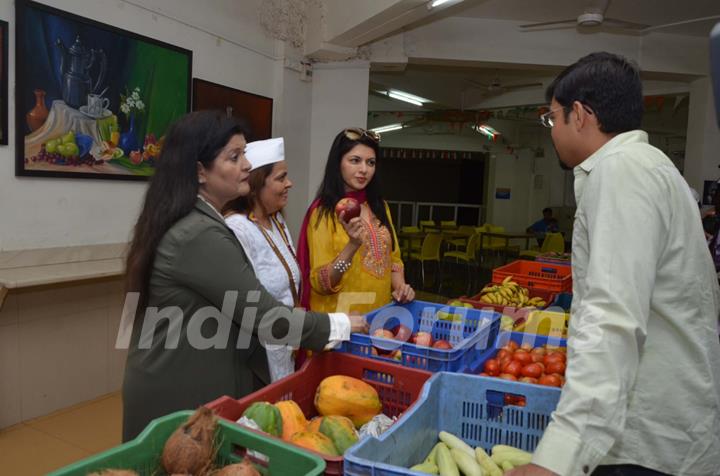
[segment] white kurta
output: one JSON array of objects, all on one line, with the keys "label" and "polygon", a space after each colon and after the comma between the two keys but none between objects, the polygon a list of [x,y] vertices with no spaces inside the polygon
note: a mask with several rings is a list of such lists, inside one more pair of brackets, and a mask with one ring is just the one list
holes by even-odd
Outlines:
[{"label": "white kurta", "polygon": [[[245,251],[259,281],[272,296],[285,305],[293,307],[294,303],[290,280],[285,268],[257,225],[248,219],[247,215],[239,214],[234,214],[226,218],[226,222],[233,231]],[[294,364],[291,347],[267,344],[266,348],[270,373],[273,382],[286,376],[294,371]],[[292,243],[292,239],[282,216],[278,214],[277,217],[293,250],[292,254],[283,240],[280,230],[273,224],[272,228],[266,231],[290,268],[295,284],[299,289],[300,279],[300,269],[293,254],[295,250]]]}]

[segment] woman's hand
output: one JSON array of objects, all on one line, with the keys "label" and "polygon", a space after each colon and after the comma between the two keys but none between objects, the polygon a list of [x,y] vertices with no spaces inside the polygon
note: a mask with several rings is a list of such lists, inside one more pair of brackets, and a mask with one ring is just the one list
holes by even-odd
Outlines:
[{"label": "woman's hand", "polygon": [[367,334],[369,331],[369,326],[364,315],[356,315],[350,314],[352,315],[348,315],[350,321],[351,327],[351,333],[358,333]]},{"label": "woman's hand", "polygon": [[401,285],[396,289],[392,291],[392,296],[397,302],[402,304],[413,301],[415,298],[415,292],[409,284],[405,283]]},{"label": "woman's hand", "polygon": [[347,224],[343,218],[345,213],[343,211],[340,215],[340,222],[350,238],[350,242],[358,247],[362,244],[362,236],[364,228],[363,227],[362,219],[358,217],[351,219]]}]

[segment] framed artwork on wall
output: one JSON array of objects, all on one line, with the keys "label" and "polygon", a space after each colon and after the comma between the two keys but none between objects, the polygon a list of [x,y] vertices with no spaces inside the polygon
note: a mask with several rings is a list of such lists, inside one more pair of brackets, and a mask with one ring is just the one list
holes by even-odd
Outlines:
[{"label": "framed artwork on wall", "polygon": [[250,136],[247,141],[269,139],[272,133],[272,123],[273,99],[235,89],[200,79],[193,78],[193,110],[213,109],[226,111],[229,116],[234,116],[244,119],[250,127]]},{"label": "framed artwork on wall", "polygon": [[16,175],[71,178],[90,178],[132,180],[147,180],[154,172],[166,131],[170,124],[190,110],[192,66],[192,52],[188,50],[27,0],[16,0]]},{"label": "framed artwork on wall", "polygon": [[7,22],[0,20],[0,47],[2,50],[0,53],[0,137],[0,145],[8,145],[8,40],[9,28]]}]

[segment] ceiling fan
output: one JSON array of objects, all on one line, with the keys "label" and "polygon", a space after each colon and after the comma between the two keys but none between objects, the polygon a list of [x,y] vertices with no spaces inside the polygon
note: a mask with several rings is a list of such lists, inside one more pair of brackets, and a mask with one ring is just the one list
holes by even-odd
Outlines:
[{"label": "ceiling fan", "polygon": [[710,20],[720,19],[720,15],[716,15],[686,20],[672,23],[657,25],[649,25],[611,18],[604,16],[611,0],[592,0],[587,3],[585,8],[577,18],[520,25],[523,30],[531,30],[550,27],[566,25],[574,25],[585,28],[592,28],[601,26],[644,33],[671,27],[676,26]]}]

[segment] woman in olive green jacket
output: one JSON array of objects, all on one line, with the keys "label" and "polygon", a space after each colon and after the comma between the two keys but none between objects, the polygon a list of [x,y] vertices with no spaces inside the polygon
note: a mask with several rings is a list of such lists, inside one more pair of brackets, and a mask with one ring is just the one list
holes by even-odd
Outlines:
[{"label": "woman in olive green jacket", "polygon": [[350,332],[367,332],[367,325],[363,316],[330,315],[289,309],[273,299],[258,282],[241,246],[218,212],[229,201],[249,192],[248,178],[250,166],[244,156],[245,132],[240,122],[217,111],[200,111],[183,116],[168,131],[155,174],[149,186],[127,258],[127,291],[139,294],[139,304],[133,325],[123,387],[123,441],[134,438],[152,419],[182,409],[193,409],[226,394],[238,398],[257,390],[270,382],[264,343],[288,336],[289,340],[279,342],[319,350],[349,337]]}]

